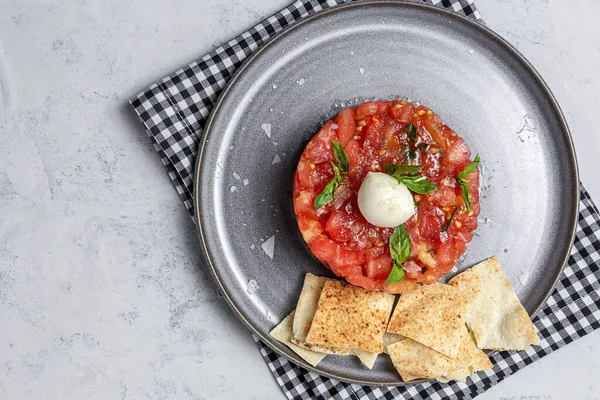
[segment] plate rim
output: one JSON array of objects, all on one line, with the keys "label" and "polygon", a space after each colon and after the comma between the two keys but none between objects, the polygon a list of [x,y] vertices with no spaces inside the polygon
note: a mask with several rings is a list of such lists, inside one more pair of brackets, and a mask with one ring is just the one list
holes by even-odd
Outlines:
[{"label": "plate rim", "polygon": [[[223,285],[211,258],[209,248],[206,242],[202,216],[199,210],[200,176],[204,166],[204,151],[212,133],[211,128],[222,106],[236,82],[252,62],[274,44],[300,27],[313,21],[347,9],[375,6],[392,6],[402,8],[416,8],[439,13],[449,18],[461,21],[498,43],[502,47],[514,55],[521,67],[529,71],[551,105],[559,119],[561,131],[566,132],[566,141],[569,149],[568,156],[570,163],[575,168],[573,177],[575,196],[574,206],[570,213],[571,219],[569,236],[571,244],[554,276],[549,290],[543,295],[543,300],[530,315],[531,320],[546,303],[557,284],[569,258],[577,230],[580,198],[579,170],[572,135],[563,112],[554,95],[541,75],[522,53],[501,36],[486,25],[458,13],[433,5],[393,0],[367,0],[354,3],[341,4],[315,13],[292,23],[263,44],[238,67],[215,102],[204,128],[194,171],[193,195],[194,217],[198,237],[204,258],[218,289],[239,320],[266,345],[277,354],[302,367],[326,377],[349,383],[373,386],[400,386],[435,381],[430,379],[423,379],[406,382],[398,376],[398,381],[374,381],[348,378],[312,366],[295,353],[286,354],[280,351],[275,344],[279,342],[266,334],[259,332],[246,318],[238,308]],[[492,351],[488,355],[496,352]]]}]

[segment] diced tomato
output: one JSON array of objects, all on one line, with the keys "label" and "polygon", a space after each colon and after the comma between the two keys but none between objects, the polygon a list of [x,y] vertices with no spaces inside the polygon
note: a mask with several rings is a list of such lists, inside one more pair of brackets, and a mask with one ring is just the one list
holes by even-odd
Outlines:
[{"label": "diced tomato", "polygon": [[384,247],[370,247],[372,248],[367,248],[365,251],[365,257],[367,261],[378,257],[384,254],[386,252],[385,251]]},{"label": "diced tomato", "polygon": [[342,146],[346,146],[356,133],[356,120],[355,122],[356,113],[353,108],[348,108],[339,113],[336,119],[336,124],[338,125],[337,132],[338,137],[340,142]]},{"label": "diced tomato", "polygon": [[352,170],[356,168],[362,164],[362,159],[364,156],[363,151],[360,147],[359,143],[355,140],[350,140],[348,144],[344,147],[349,160],[349,169]]},{"label": "diced tomato", "polygon": [[444,229],[445,221],[445,213],[440,209],[429,204],[428,206],[420,207],[418,216],[419,224],[419,234],[425,238],[438,239],[440,232]]},{"label": "diced tomato", "polygon": [[361,140],[362,142],[362,147],[365,149],[375,149],[380,148],[383,140],[382,133],[383,123],[382,125],[382,120],[374,118],[371,123],[366,126],[366,130]]},{"label": "diced tomato", "polygon": [[345,275],[346,280],[350,283],[356,286],[362,287],[368,290],[381,290],[382,285],[369,278],[365,276],[361,274],[355,274]]},{"label": "diced tomato", "polygon": [[392,269],[393,261],[389,254],[385,254],[381,256],[374,259],[368,260],[365,265],[365,271],[367,276],[372,279],[383,282],[387,279]]},{"label": "diced tomato", "polygon": [[452,142],[451,146],[444,151],[442,157],[442,165],[449,176],[457,176],[464,168],[470,164],[471,153],[465,141],[462,138],[458,137]]},{"label": "diced tomato", "polygon": [[457,184],[455,187],[447,186],[442,186],[440,190],[431,192],[428,196],[429,200],[432,204],[436,204],[441,207],[450,207],[452,208],[463,204],[462,195],[459,188]]},{"label": "diced tomato", "polygon": [[316,213],[313,206],[314,194],[309,190],[301,191],[298,196],[294,198],[294,211],[296,215],[305,215],[310,217],[316,219]]},{"label": "diced tomato", "polygon": [[310,242],[321,234],[323,230],[320,222],[305,215],[299,215],[297,218],[299,228],[306,243],[310,243]]},{"label": "diced tomato", "polygon": [[356,111],[356,118],[359,120],[363,119],[368,116],[373,115],[377,112],[379,108],[379,104],[376,102],[371,102],[367,103],[364,103],[358,106],[357,110]]},{"label": "diced tomato", "polygon": [[442,137],[441,130],[441,126],[432,119],[430,118],[425,118],[423,121],[423,125],[428,132],[432,138],[441,149],[445,149],[447,147],[446,138]]},{"label": "diced tomato", "polygon": [[348,213],[344,210],[340,211],[333,211],[330,215],[325,228],[330,237],[334,240],[338,242],[343,242],[347,241],[351,239],[353,234],[351,228],[355,221],[352,215]]},{"label": "diced tomato", "polygon": [[299,181],[303,189],[310,189],[317,194],[321,192],[326,184],[333,178],[333,169],[330,164],[319,164],[305,163],[301,161],[298,166],[297,173],[298,173]]},{"label": "diced tomato", "polygon": [[335,124],[331,121],[328,121],[321,129],[316,136],[307,145],[303,155],[314,164],[326,162],[333,159],[333,155],[331,149],[331,140],[338,140],[337,134],[333,126]]},{"label": "diced tomato", "polygon": [[386,151],[394,151],[400,148],[400,131],[404,128],[401,124],[394,121],[389,121],[391,122],[387,123],[383,130],[384,133],[383,136],[385,143]]},{"label": "diced tomato", "polygon": [[403,106],[401,112],[397,119],[400,122],[404,124],[408,124],[411,122],[412,116],[414,112],[414,107],[412,103],[408,103],[404,105]]},{"label": "diced tomato", "polygon": [[384,291],[390,294],[395,294],[402,293],[407,291],[414,290],[418,285],[417,280],[406,278],[400,282],[392,284],[384,284]]},{"label": "diced tomato", "polygon": [[403,268],[405,272],[405,277],[411,279],[417,279],[421,273],[422,272],[422,268],[415,262],[411,260],[409,260],[403,264]]}]

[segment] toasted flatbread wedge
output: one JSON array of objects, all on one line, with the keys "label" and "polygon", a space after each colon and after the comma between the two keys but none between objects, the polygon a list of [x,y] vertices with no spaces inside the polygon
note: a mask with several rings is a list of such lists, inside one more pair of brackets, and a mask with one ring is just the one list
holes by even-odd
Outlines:
[{"label": "toasted flatbread wedge", "polygon": [[309,350],[327,354],[350,355],[350,350],[346,348],[338,348],[321,344],[311,344],[306,342],[306,338],[312,323],[324,285],[329,280],[328,278],[316,276],[308,272],[305,277],[304,283],[296,308],[293,324],[293,335],[291,341],[298,346],[305,348]]},{"label": "toasted flatbread wedge", "polygon": [[403,380],[408,381],[420,378],[438,379],[447,375],[451,372],[463,367],[463,363],[455,359],[446,356],[414,340],[408,338],[387,346],[388,351],[394,365],[400,374]]},{"label": "toasted flatbread wedge", "polygon": [[471,375],[475,372],[493,368],[493,365],[486,354],[480,349],[477,346],[469,331],[465,327],[461,339],[461,344],[457,355],[457,359],[463,366],[455,370],[450,372],[444,376],[435,378],[442,382],[447,382],[452,380],[461,381],[465,381],[467,377]]},{"label": "toasted flatbread wedge", "polygon": [[404,336],[398,334],[387,332],[386,332],[383,337],[384,347],[384,353],[388,353],[387,348],[390,345],[400,341],[401,340],[405,338]]},{"label": "toasted flatbread wedge", "polygon": [[387,346],[388,351],[397,370],[405,382],[420,378],[436,379],[442,382],[447,382],[452,380],[465,381],[467,377],[477,371],[491,369],[493,365],[485,353],[477,347],[465,326],[461,333],[460,346],[456,358],[450,358],[418,342],[409,339],[405,339]]},{"label": "toasted flatbread wedge", "polygon": [[312,366],[317,366],[321,360],[325,357],[325,354],[315,352],[299,347],[291,342],[292,334],[292,327],[294,316],[294,310],[283,321],[270,332],[270,335],[287,346],[305,360]]},{"label": "toasted flatbread wedge", "polygon": [[523,350],[533,344],[539,344],[539,339],[529,316],[518,299],[508,279],[504,273],[497,258],[493,257],[458,275],[449,281],[449,284],[463,292],[468,299],[468,311],[466,317],[467,326],[472,331],[478,347],[482,349],[505,350]]},{"label": "toasted flatbread wedge", "polygon": [[461,335],[464,329],[467,309],[467,300],[465,294],[451,286],[440,283],[432,283],[434,284],[421,286],[416,289],[402,294],[397,303],[388,327],[387,332],[396,333],[416,341],[451,358],[456,358],[459,349]]},{"label": "toasted flatbread wedge", "polygon": [[374,365],[379,354],[380,353],[374,353],[358,350],[352,350],[351,353],[355,355],[360,359],[361,363],[367,367],[367,368],[372,369]]},{"label": "toasted flatbread wedge", "polygon": [[369,291],[338,280],[327,280],[322,290],[314,317],[306,339],[306,343],[364,351],[372,353],[381,353],[383,349],[383,337],[394,300],[394,296],[381,292]]}]

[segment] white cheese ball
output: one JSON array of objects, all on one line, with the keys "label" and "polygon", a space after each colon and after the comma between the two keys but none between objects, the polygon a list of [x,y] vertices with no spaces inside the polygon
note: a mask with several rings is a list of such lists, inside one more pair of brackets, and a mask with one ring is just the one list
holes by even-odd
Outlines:
[{"label": "white cheese ball", "polygon": [[379,227],[389,228],[398,226],[402,224],[412,217],[415,213],[415,208],[413,198],[410,191],[404,184],[400,183],[394,178],[385,173],[377,172],[369,172],[366,176],[362,183],[358,193],[358,205],[361,212],[367,221],[372,224]]}]

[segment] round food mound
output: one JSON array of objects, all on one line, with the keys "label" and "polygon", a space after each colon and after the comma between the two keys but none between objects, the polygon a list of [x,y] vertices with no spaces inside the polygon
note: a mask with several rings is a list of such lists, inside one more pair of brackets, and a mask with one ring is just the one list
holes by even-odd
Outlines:
[{"label": "round food mound", "polygon": [[[440,117],[424,106],[402,101],[383,101],[366,103],[344,110],[325,124],[307,145],[297,166],[293,194],[295,215],[304,239],[315,256],[337,275],[351,283],[369,290],[384,290],[389,293],[398,293],[412,289],[419,284],[431,284],[448,272],[466,250],[466,244],[472,240],[480,209],[479,200],[479,172],[477,168],[460,181],[469,189],[470,208],[468,212],[457,177],[471,162],[471,153],[465,141],[441,121]],[[361,214],[357,201],[357,193],[368,171],[386,172],[385,164],[422,166],[417,172],[439,188],[424,194],[413,193],[417,213],[403,224],[412,242],[410,258],[401,264],[406,275],[401,282],[385,284],[394,262],[390,254],[389,244],[394,228],[383,228],[372,225]],[[333,172],[336,161],[332,149],[332,141],[341,143],[348,159],[347,173]],[[334,195],[327,200],[327,196],[316,197],[328,191]],[[338,185],[327,184],[336,179]]]}]

